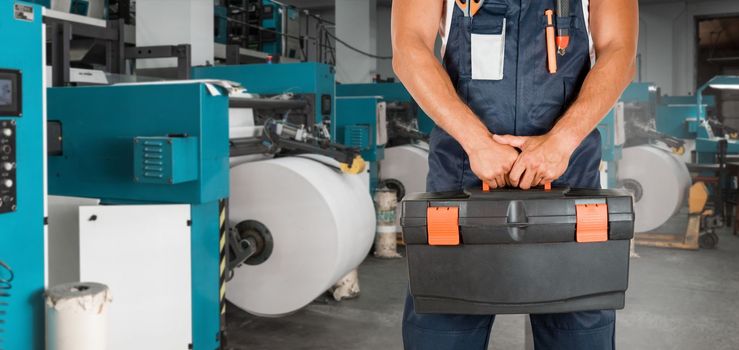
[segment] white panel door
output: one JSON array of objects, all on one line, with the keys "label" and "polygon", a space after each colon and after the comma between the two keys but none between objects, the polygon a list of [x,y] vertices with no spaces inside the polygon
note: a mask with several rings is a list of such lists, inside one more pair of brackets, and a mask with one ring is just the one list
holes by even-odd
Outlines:
[{"label": "white panel door", "polygon": [[48,237],[47,260],[48,286],[52,287],[59,284],[76,282],[80,282],[79,255],[79,206],[93,206],[99,204],[99,200],[84,198],[56,196],[48,196]]},{"label": "white panel door", "polygon": [[80,206],[79,215],[80,239],[80,276],[82,281],[103,283],[110,287],[113,299],[109,312],[109,350],[155,349],[160,350],[185,350],[192,341],[190,229],[187,223],[190,218],[190,205],[151,205],[119,206]]}]

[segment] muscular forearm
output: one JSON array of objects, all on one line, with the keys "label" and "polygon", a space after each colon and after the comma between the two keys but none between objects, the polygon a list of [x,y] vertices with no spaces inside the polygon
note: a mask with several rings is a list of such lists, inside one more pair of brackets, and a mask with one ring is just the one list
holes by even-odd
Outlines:
[{"label": "muscular forearm", "polygon": [[412,95],[421,108],[433,119],[435,123],[457,140],[468,153],[472,150],[490,142],[490,133],[482,122],[458,96],[447,74],[430,49],[418,40],[409,38],[395,44],[393,67],[396,74]]},{"label": "muscular forearm", "polygon": [[551,134],[566,143],[573,151],[597,125],[613,106],[625,88],[632,79],[634,72],[634,53],[629,48],[615,48],[606,50],[599,56],[595,65],[587,77],[576,100],[560,119],[552,129]]}]

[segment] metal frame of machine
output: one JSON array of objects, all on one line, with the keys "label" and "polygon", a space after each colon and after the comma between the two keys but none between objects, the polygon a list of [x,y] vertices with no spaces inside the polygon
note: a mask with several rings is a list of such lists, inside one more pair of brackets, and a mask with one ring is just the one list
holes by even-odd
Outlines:
[{"label": "metal frame of machine", "polygon": [[192,77],[196,79],[219,79],[237,82],[246,88],[248,93],[270,96],[282,95],[288,93],[302,97],[307,101],[315,120],[305,120],[304,125],[309,128],[320,124],[329,125],[335,116],[335,88],[333,67],[317,63],[286,63],[284,64],[253,64],[228,66],[194,67]]},{"label": "metal frame of machine", "polygon": [[401,83],[391,82],[383,82],[381,83],[351,84],[339,84],[336,89],[338,97],[380,96],[388,105],[389,139],[388,146],[394,146],[420,140],[426,142],[435,124],[431,119],[416,103],[408,91]]},{"label": "metal frame of machine", "polygon": [[[0,111],[0,201],[7,204],[0,206],[0,249],[0,311],[0,347],[7,349],[42,349],[44,345],[44,325],[43,294],[45,283],[45,188],[44,128],[45,122],[43,74],[44,58],[42,11],[40,6],[14,1],[0,6],[0,45],[13,48],[13,54],[0,55],[0,68],[6,72],[0,80],[6,105],[18,107]],[[11,84],[13,77],[17,78],[17,84]]]}]

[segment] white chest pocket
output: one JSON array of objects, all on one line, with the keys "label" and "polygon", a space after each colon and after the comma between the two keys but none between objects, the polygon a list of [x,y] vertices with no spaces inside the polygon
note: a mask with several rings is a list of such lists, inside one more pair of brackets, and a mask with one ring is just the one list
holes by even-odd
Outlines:
[{"label": "white chest pocket", "polygon": [[503,18],[502,30],[500,34],[481,34],[471,33],[471,71],[472,79],[477,80],[503,80],[505,56],[505,32],[506,20]]},{"label": "white chest pocket", "polygon": [[485,2],[476,15],[472,18],[470,28],[470,50],[471,78],[474,80],[502,80],[504,73],[506,25],[506,15],[508,6],[504,4],[489,2]]}]

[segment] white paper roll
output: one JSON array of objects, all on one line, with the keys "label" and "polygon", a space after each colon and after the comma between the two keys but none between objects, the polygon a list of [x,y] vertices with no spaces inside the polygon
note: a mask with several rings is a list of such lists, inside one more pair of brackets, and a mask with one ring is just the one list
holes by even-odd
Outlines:
[{"label": "white paper roll", "polygon": [[383,180],[395,179],[402,183],[406,194],[417,192],[425,192],[426,184],[426,179],[428,172],[428,145],[424,143],[416,145],[406,145],[387,148],[384,153],[384,158],[380,163],[380,179]]},{"label": "white paper roll", "polygon": [[[255,119],[254,110],[249,108],[229,108],[229,139],[242,138],[254,138],[259,137],[262,135],[264,127],[255,125]],[[240,156],[230,158],[230,165],[233,166],[247,162],[269,159],[273,157],[272,155],[260,154],[256,154],[252,155]],[[255,95],[245,94],[245,96],[256,97]]]},{"label": "white paper roll", "polygon": [[[247,220],[255,220],[265,225],[272,235],[274,244],[272,253],[266,261],[258,265],[243,265],[235,270],[233,279],[227,284],[227,299],[245,311],[262,316],[279,316],[293,312],[305,306],[354,268],[358,266],[368,253],[373,241],[375,228],[374,207],[368,189],[359,176],[343,174],[314,160],[296,157],[290,157],[239,164],[231,169],[230,221],[232,225]],[[335,161],[325,158],[324,162],[337,165]]]},{"label": "white paper roll", "polygon": [[[380,163],[379,177],[381,181],[398,181],[402,186],[404,195],[416,192],[425,192],[426,188],[426,179],[428,172],[428,162],[429,148],[427,143],[421,142],[417,144],[392,147],[385,149],[384,158]],[[402,216],[402,206],[398,205],[396,209],[396,219],[395,232],[401,232],[400,219]],[[398,200],[403,200],[400,197],[403,193],[398,193]]]},{"label": "white paper roll", "polygon": [[107,348],[108,323],[107,316],[108,307],[112,299],[108,287],[98,283],[67,283],[50,288],[46,293],[46,350],[98,350]]},{"label": "white paper roll", "polygon": [[687,167],[680,159],[665,151],[652,146],[627,147],[623,151],[623,157],[619,163],[618,176],[619,182],[627,189],[634,193],[635,227],[635,232],[646,232],[657,228],[663,224],[680,209],[686,199],[691,180]]}]

